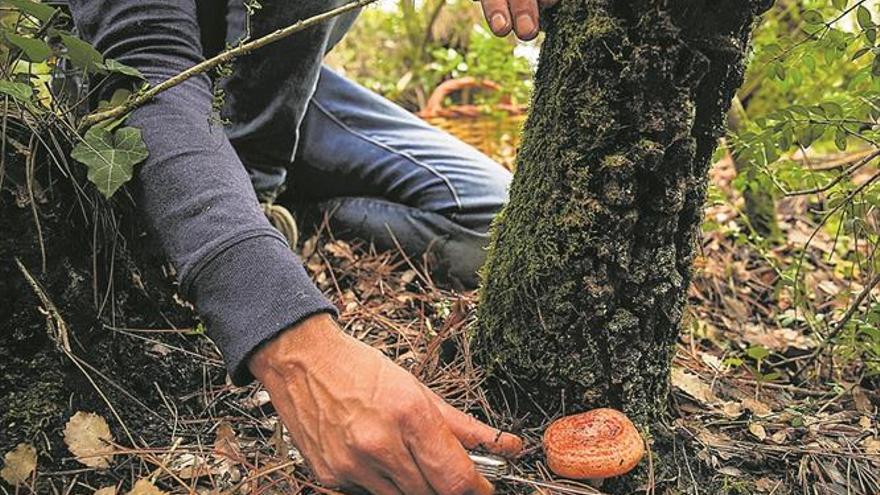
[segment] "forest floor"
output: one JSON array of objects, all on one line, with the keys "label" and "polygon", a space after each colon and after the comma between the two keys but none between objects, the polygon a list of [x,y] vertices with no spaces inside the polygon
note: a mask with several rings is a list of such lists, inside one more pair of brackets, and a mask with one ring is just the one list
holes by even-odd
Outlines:
[{"label": "forest floor", "polygon": [[[858,375],[860,367],[842,360],[838,352],[812,355],[820,341],[795,308],[790,291],[780,284],[780,269],[802,254],[809,260],[808,290],[817,313],[834,319],[846,308],[847,300],[835,297],[845,288],[858,294],[858,287],[828,259],[834,240],[822,231],[802,250],[814,227],[804,221],[807,203],[791,198],[778,204],[784,242],[764,250],[742,240],[738,196],[729,185],[734,173],[728,162],[713,167],[713,180],[720,197],[706,209],[707,221],[719,227],[705,233],[689,296],[691,302],[674,362],[671,401],[659,435],[671,439],[671,449],[663,452],[664,473],[651,473],[657,487],[646,487],[647,493],[880,494],[880,437],[878,380]],[[21,467],[22,480],[17,489],[0,481],[0,493],[106,494],[213,493],[328,493],[311,481],[303,462],[273,412],[267,393],[257,385],[236,388],[227,381],[219,354],[198,327],[178,324],[166,317],[167,324],[120,322],[88,332],[89,342],[105,337],[114,347],[90,346],[71,321],[72,345],[44,359],[68,363],[60,378],[46,377],[37,358],[22,361],[36,376],[19,373],[15,385],[20,395],[48,380],[63,380],[64,407],[47,410],[45,418],[21,417],[18,423],[4,421],[0,451],[11,452],[18,444],[32,445],[39,454],[36,471],[26,470],[32,456],[26,446],[6,456],[5,480]],[[552,479],[540,460],[540,429],[521,431],[522,419],[490,408],[482,393],[480,372],[471,362],[465,335],[473,323],[476,294],[438,289],[420,262],[346,243],[323,231],[305,241],[300,251],[315,281],[338,305],[345,330],[389,355],[456,406],[487,418],[498,426],[516,431],[527,439],[527,454],[515,468],[522,476]],[[782,377],[806,363],[810,379],[795,383]],[[125,354],[124,369],[108,369],[104,354]],[[501,493],[542,493],[524,486],[500,486]],[[32,297],[34,321],[42,321],[37,300]],[[68,421],[76,411],[94,413]],[[0,366],[5,381],[13,372]]]}]

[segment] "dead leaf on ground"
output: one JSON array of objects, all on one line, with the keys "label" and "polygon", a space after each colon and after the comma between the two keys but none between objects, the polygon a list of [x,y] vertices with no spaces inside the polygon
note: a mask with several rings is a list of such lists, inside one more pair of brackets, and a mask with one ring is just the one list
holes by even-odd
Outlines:
[{"label": "dead leaf on ground", "polygon": [[79,411],[65,424],[64,435],[64,441],[70,451],[80,463],[95,468],[108,468],[112,462],[114,449],[112,443],[114,441],[108,425],[104,418],[96,414]]},{"label": "dead leaf on ground", "polygon": [[724,365],[720,358],[712,354],[706,353],[700,353],[700,357],[703,362],[711,368],[716,371],[724,371]]},{"label": "dead leaf on ground", "polygon": [[743,411],[743,407],[741,403],[734,401],[729,401],[724,403],[721,410],[722,410],[723,415],[729,418],[736,418],[740,416]]},{"label": "dead leaf on ground", "polygon": [[167,492],[159,489],[148,479],[139,479],[135,484],[132,489],[127,495],[167,495]]},{"label": "dead leaf on ground", "polygon": [[749,344],[763,346],[772,351],[781,353],[791,348],[805,350],[811,349],[815,344],[814,339],[804,335],[800,332],[791,328],[766,326],[762,325],[746,325],[742,334],[742,339]]},{"label": "dead leaf on ground", "polygon": [[234,461],[238,461],[242,458],[237,437],[229,422],[225,421],[221,421],[217,427],[214,448],[215,453]]},{"label": "dead leaf on ground", "polygon": [[764,441],[767,437],[766,431],[762,425],[757,423],[749,423],[748,428],[749,432],[759,440]]},{"label": "dead leaf on ground", "polygon": [[766,477],[762,477],[755,481],[755,487],[758,491],[765,492],[770,492],[774,491],[781,482],[776,480],[771,479]]},{"label": "dead leaf on ground", "polygon": [[104,487],[99,489],[95,491],[93,495],[116,495],[117,491],[115,486],[107,486],[109,487]]},{"label": "dead leaf on ground", "polygon": [[858,385],[854,385],[851,390],[851,393],[855,407],[858,411],[864,414],[871,414],[873,411],[873,407],[864,389]]},{"label": "dead leaf on ground", "polygon": [[742,406],[749,410],[755,415],[761,417],[765,417],[771,415],[773,412],[771,408],[767,405],[760,401],[752,398],[746,398],[742,400]]},{"label": "dead leaf on ground", "polygon": [[24,443],[20,443],[11,451],[6,453],[4,457],[4,466],[0,472],[0,477],[12,486],[17,486],[23,484],[29,480],[37,465],[37,454],[35,449],[32,445]]},{"label": "dead leaf on ground", "polygon": [[722,474],[733,477],[740,477],[744,476],[744,472],[738,468],[731,466],[726,466],[718,469],[717,471]]},{"label": "dead leaf on ground", "polygon": [[719,400],[708,384],[698,376],[687,371],[681,368],[674,368],[672,372],[672,376],[671,380],[673,385],[681,390],[691,397],[704,404],[716,404]]},{"label": "dead leaf on ground", "polygon": [[242,401],[243,406],[249,409],[254,409],[259,408],[271,402],[271,399],[268,392],[265,390],[259,390]]},{"label": "dead leaf on ground", "polygon": [[788,431],[784,429],[780,429],[780,430],[774,433],[770,437],[770,441],[778,445],[785,444],[788,438],[787,432]]},{"label": "dead leaf on ground", "polygon": [[290,450],[288,445],[284,438],[283,431],[283,423],[277,422],[273,434],[269,441],[270,445],[274,446],[276,456],[281,459],[287,459],[290,453]]},{"label": "dead leaf on ground", "polygon": [[861,442],[862,447],[865,449],[865,453],[869,455],[880,455],[880,438],[868,437]]},{"label": "dead leaf on ground", "polygon": [[182,479],[186,480],[209,475],[214,475],[218,474],[218,470],[214,467],[210,465],[208,460],[203,457],[187,453],[180,456],[173,460],[169,465],[169,469]]}]

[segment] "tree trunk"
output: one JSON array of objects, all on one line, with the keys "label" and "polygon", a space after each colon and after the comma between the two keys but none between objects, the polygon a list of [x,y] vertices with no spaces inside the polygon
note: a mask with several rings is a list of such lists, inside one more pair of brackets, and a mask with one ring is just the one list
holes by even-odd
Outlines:
[{"label": "tree trunk", "polygon": [[476,357],[514,409],[556,413],[564,406],[567,412],[602,406],[620,407],[638,423],[647,424],[663,410],[667,394],[667,377],[683,311],[707,184],[707,170],[731,100],[742,80],[751,27],[770,2],[766,0],[565,0],[551,13],[537,77],[532,111],[525,128],[509,205],[497,219],[486,265],[475,345]]}]

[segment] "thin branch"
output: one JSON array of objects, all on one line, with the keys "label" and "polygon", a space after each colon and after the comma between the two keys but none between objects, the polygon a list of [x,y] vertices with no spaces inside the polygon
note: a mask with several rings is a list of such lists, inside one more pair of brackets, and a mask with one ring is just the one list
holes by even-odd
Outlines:
[{"label": "thin branch", "polygon": [[81,129],[87,128],[97,123],[121,117],[132,110],[141,106],[160,93],[176,86],[193,77],[207,72],[218,66],[272,43],[332,18],[375,2],[378,0],[355,0],[345,5],[297,22],[287,27],[278,30],[257,39],[228,50],[187,69],[138,95],[124,104],[85,116],[80,125]]}]

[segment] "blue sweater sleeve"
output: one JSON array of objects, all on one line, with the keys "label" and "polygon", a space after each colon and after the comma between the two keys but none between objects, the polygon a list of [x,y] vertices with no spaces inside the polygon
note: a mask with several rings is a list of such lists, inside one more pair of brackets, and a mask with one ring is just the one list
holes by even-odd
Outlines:
[{"label": "blue sweater sleeve", "polygon": [[[212,124],[211,86],[208,77],[203,74],[161,94],[131,114],[126,123],[141,129],[150,154],[137,172],[133,187],[139,210],[145,216],[170,261],[176,266],[182,295],[194,303],[226,361],[234,382],[241,384],[252,380],[246,360],[254,349],[280,331],[315,313],[336,311],[312,282],[282,236],[271,227],[260,209],[246,171],[221,128]],[[194,0],[71,0],[70,6],[79,34],[107,56],[140,70],[153,85],[203,60]]]}]

